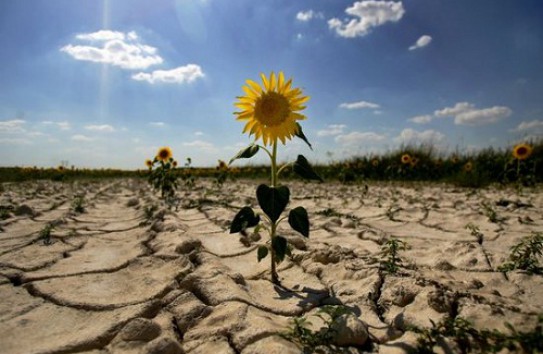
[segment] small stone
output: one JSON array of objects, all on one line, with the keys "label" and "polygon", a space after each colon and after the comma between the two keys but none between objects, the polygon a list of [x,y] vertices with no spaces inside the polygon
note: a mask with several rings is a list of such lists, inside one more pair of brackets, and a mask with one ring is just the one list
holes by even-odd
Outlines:
[{"label": "small stone", "polygon": [[133,198],[131,198],[127,201],[126,206],[129,207],[134,207],[138,205],[139,205],[139,199],[135,197]]},{"label": "small stone", "polygon": [[147,344],[143,352],[147,354],[183,354],[184,352],[180,344],[171,338],[167,337],[161,337],[163,338],[158,338]]},{"label": "small stone", "polygon": [[34,210],[30,207],[28,205],[22,204],[24,205],[17,206],[14,211],[14,214],[18,216],[26,215],[29,216],[34,216],[35,214]]},{"label": "small stone", "polygon": [[352,314],[345,314],[333,320],[335,321],[330,326],[334,333],[332,342],[339,346],[361,346],[365,344],[369,336],[368,330],[366,324]]},{"label": "small stone", "polygon": [[148,319],[142,318],[135,318],[126,325],[120,332],[120,338],[125,341],[143,341],[148,342],[154,339],[160,335],[161,331],[160,326],[156,323]]}]

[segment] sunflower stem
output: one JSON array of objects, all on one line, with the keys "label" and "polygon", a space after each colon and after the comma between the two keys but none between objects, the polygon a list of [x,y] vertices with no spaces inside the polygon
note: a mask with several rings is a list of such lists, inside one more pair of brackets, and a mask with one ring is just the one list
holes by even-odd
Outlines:
[{"label": "sunflower stem", "polygon": [[[271,241],[270,253],[271,257],[271,276],[273,284],[279,284],[279,281],[276,269],[275,255],[275,251],[273,246],[273,242],[276,235],[276,230],[278,222],[277,221],[271,223],[270,237]],[[277,168],[277,137],[273,142],[273,147],[271,157],[271,187],[274,188],[277,186],[277,177],[278,173]]]}]

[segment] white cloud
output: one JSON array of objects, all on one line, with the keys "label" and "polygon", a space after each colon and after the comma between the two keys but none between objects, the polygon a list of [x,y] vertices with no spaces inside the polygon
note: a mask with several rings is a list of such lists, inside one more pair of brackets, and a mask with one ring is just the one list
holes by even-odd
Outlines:
[{"label": "white cloud", "polygon": [[[77,60],[96,62],[109,64],[123,68],[132,70],[137,69],[145,69],[153,65],[161,64],[163,60],[160,56],[156,54],[157,50],[156,48],[140,43],[139,38],[135,32],[130,32],[127,34],[120,32],[102,30],[97,32],[91,33],[80,34],[75,37],[78,39],[92,42],[93,45],[75,45],[69,44],[61,48],[60,51],[67,53]],[[100,46],[94,42],[100,42]]]},{"label": "white cloud", "polygon": [[417,40],[415,44],[409,47],[410,52],[411,51],[420,48],[422,48],[430,44],[432,40],[432,37],[428,35],[423,35]]},{"label": "white cloud", "polygon": [[298,20],[304,22],[306,22],[314,18],[320,18],[320,19],[324,18],[324,15],[320,12],[316,12],[312,10],[307,10],[309,11],[301,11],[297,13],[296,18]]},{"label": "white cloud", "polygon": [[433,144],[441,142],[445,139],[445,135],[437,131],[431,129],[420,132],[413,129],[408,128],[403,130],[395,140],[401,143],[431,143]]},{"label": "white cloud", "polygon": [[169,70],[157,70],[150,73],[144,73],[142,72],[132,75],[132,79],[139,81],[146,81],[152,84],[159,82],[170,83],[190,83],[194,81],[199,78],[203,78],[204,74],[202,71],[200,66],[195,64],[188,64],[188,65]]},{"label": "white cloud", "polygon": [[30,140],[22,138],[0,138],[0,144],[11,145],[30,145],[33,143]]},{"label": "white cloud", "polygon": [[199,136],[203,136],[204,134],[204,133],[200,131],[196,131],[194,134],[194,135]]},{"label": "white cloud", "polygon": [[355,131],[345,135],[340,135],[336,136],[335,141],[343,145],[355,145],[373,142],[377,142],[382,141],[386,139],[386,135],[380,135],[376,133],[372,132],[359,132]]},{"label": "white cloud", "polygon": [[512,114],[512,110],[507,107],[501,106],[494,106],[494,107],[469,111],[461,113],[455,116],[455,125],[481,125],[495,123],[503,119],[508,117]]},{"label": "white cloud", "polygon": [[125,34],[121,32],[106,30],[100,30],[96,32],[80,34],[76,35],[76,38],[80,40],[95,41],[121,40],[125,40]]},{"label": "white cloud", "polygon": [[473,104],[466,102],[459,102],[453,107],[447,107],[441,110],[436,110],[433,114],[437,117],[455,116],[465,112],[470,111],[475,109]]},{"label": "white cloud", "polygon": [[353,38],[359,36],[364,36],[370,33],[371,29],[382,25],[388,22],[397,22],[402,18],[405,12],[402,2],[366,0],[368,1],[360,1],[356,2],[344,11],[355,18],[341,20],[337,18],[333,18],[328,21],[329,28],[335,30],[338,35],[348,38]]},{"label": "white cloud", "polygon": [[19,119],[12,119],[14,120],[0,121],[0,132],[13,133],[18,133],[23,132],[26,130],[22,127],[25,125],[26,121]]},{"label": "white cloud", "polygon": [[340,108],[351,109],[351,110],[356,109],[362,109],[367,108],[376,109],[381,107],[377,104],[365,101],[358,101],[360,102],[346,103],[341,103],[339,106]]},{"label": "white cloud", "polygon": [[512,131],[522,132],[527,131],[539,131],[543,130],[543,121],[539,120],[532,120],[534,121],[526,122],[522,122],[514,129]]},{"label": "white cloud", "polygon": [[346,127],[346,125],[342,124],[331,124],[333,125],[328,125],[326,129],[318,131],[316,136],[330,136],[339,135],[343,133],[343,131]]},{"label": "white cloud", "polygon": [[110,125],[105,124],[103,125],[89,125],[85,126],[86,131],[87,130],[94,131],[109,132],[113,132],[115,131],[114,127]]},{"label": "white cloud", "polygon": [[65,121],[60,122],[48,121],[42,121],[42,124],[47,125],[55,125],[61,130],[65,130],[63,131],[70,130],[71,128],[71,126],[69,122]]},{"label": "white cloud", "polygon": [[425,124],[431,122],[433,118],[431,115],[419,115],[421,116],[416,116],[409,119],[409,121],[419,124]]},{"label": "white cloud", "polygon": [[183,143],[183,146],[197,149],[202,150],[209,152],[217,152],[217,150],[213,144],[212,143],[200,140],[195,140],[195,141]]},{"label": "white cloud", "polygon": [[71,140],[75,141],[84,142],[89,142],[95,140],[92,138],[88,137],[84,135],[78,134],[71,136]]},{"label": "white cloud", "polygon": [[156,127],[164,127],[166,124],[163,122],[150,122],[149,125]]}]

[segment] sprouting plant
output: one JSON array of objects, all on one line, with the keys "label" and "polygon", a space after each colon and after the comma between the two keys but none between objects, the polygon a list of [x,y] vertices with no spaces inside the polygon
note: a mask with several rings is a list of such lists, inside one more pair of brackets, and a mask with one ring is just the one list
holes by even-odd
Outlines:
[{"label": "sprouting plant", "polygon": [[11,205],[7,205],[9,206],[0,206],[0,220],[4,220],[9,218],[11,214],[10,215],[10,210],[13,210],[13,206]]},{"label": "sprouting plant", "polygon": [[510,249],[509,261],[499,267],[498,270],[502,272],[506,272],[518,269],[524,270],[531,274],[543,274],[543,268],[540,264],[538,258],[543,255],[543,232],[532,232],[531,236],[526,237]]},{"label": "sprouting plant", "polygon": [[381,256],[385,257],[381,262],[381,268],[385,271],[391,274],[396,274],[402,262],[402,260],[398,254],[399,251],[408,249],[408,246],[406,242],[395,238],[389,238],[381,247]]},{"label": "sprouting plant", "polygon": [[76,196],[72,201],[72,208],[75,213],[83,213],[85,210],[84,206],[85,202],[84,197],[80,195],[78,196]]},{"label": "sprouting plant", "polygon": [[[149,169],[150,174],[148,179],[153,188],[161,191],[161,197],[165,200],[174,196],[177,185],[176,176],[174,172],[175,167],[177,164],[173,157],[172,150],[168,147],[161,147],[159,150],[151,165]],[[155,163],[158,166],[153,170]],[[145,163],[149,166],[149,162]]]},{"label": "sprouting plant", "polygon": [[[286,217],[280,217],[290,200],[290,191],[288,187],[279,183],[279,173],[286,168],[292,166],[295,173],[307,179],[322,180],[314,171],[304,156],[300,155],[294,163],[289,163],[279,167],[277,163],[277,151],[279,140],[284,144],[295,136],[303,140],[311,147],[297,120],[306,119],[303,115],[297,112],[304,109],[303,103],[308,100],[309,96],[302,96],[302,91],[298,88],[291,88],[292,80],[285,81],[284,75],[281,71],[277,78],[273,72],[269,78],[262,74],[263,87],[251,80],[247,80],[247,86],[243,86],[246,96],[238,97],[239,101],[234,105],[243,111],[235,113],[238,120],[247,122],[243,131],[255,136],[255,141],[262,139],[263,145],[252,144],[238,153],[235,157],[230,160],[230,164],[236,159],[253,157],[261,149],[265,151],[271,160],[271,178],[270,185],[260,184],[257,188],[256,194],[259,205],[264,213],[264,217],[267,222],[270,238],[267,244],[259,247],[257,253],[258,262],[270,254],[271,262],[271,279],[274,284],[279,283],[276,267],[290,252],[287,239],[277,234],[278,225]],[[247,206],[241,209],[234,218],[231,224],[230,233],[239,233],[247,228],[257,226],[261,221],[260,216],[254,212],[252,208]],[[290,226],[305,237],[309,237],[309,226],[308,213],[304,207],[300,206],[290,210],[288,220]],[[271,150],[265,146],[271,146]]]},{"label": "sprouting plant", "polygon": [[193,172],[193,168],[191,167],[192,161],[191,157],[187,157],[185,162],[184,165],[183,173],[181,174],[181,178],[187,187],[191,188],[194,187],[195,183],[195,178]]},{"label": "sprouting plant", "polygon": [[228,176],[229,169],[227,164],[222,160],[218,160],[218,164],[216,167],[216,177],[215,182],[218,187],[222,187]]},{"label": "sprouting plant", "polygon": [[148,205],[144,207],[144,217],[145,219],[144,224],[149,223],[153,217],[155,212],[159,209],[158,208],[156,205],[152,204],[153,205]]},{"label": "sprouting plant", "polygon": [[53,226],[51,223],[47,223],[41,231],[40,230],[39,238],[42,239],[44,244],[46,245],[50,245],[52,244],[51,239],[51,233],[54,227]]},{"label": "sprouting plant", "polygon": [[497,213],[491,205],[487,202],[482,202],[481,205],[482,206],[484,210],[484,214],[488,217],[489,221],[495,223],[502,221],[502,219],[498,217]]},{"label": "sprouting plant", "polygon": [[315,315],[324,322],[324,326],[315,331],[310,328],[313,324],[305,317],[296,317],[291,320],[291,325],[289,329],[281,335],[285,338],[302,346],[305,351],[314,352],[315,348],[321,346],[326,346],[332,349],[336,349],[332,342],[336,333],[336,329],[332,325],[339,317],[350,312],[345,306],[337,306],[327,305],[320,308]]},{"label": "sprouting plant", "polygon": [[466,229],[470,230],[471,235],[475,237],[476,237],[478,243],[482,245],[484,234],[480,231],[479,227],[474,224],[470,222],[471,223],[466,224],[465,227]]},{"label": "sprouting plant", "polygon": [[518,332],[510,323],[504,323],[510,333],[508,334],[495,330],[476,330],[468,320],[461,317],[452,318],[448,317],[437,324],[431,320],[432,327],[422,329],[411,325],[409,329],[419,334],[417,341],[416,352],[425,354],[434,353],[434,348],[441,339],[446,338],[454,341],[457,345],[461,353],[468,353],[472,352],[483,353],[496,353],[506,349],[510,352],[537,353],[543,351],[543,315],[538,316],[538,322],[533,331],[525,332]]}]

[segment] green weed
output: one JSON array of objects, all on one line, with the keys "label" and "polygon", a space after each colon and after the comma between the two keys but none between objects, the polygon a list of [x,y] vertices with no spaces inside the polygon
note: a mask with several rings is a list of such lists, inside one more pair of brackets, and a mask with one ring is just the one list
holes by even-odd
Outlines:
[{"label": "green weed", "polygon": [[506,272],[518,269],[524,270],[531,274],[543,274],[543,267],[539,264],[539,259],[543,254],[543,232],[532,232],[531,236],[525,238],[511,248],[511,252],[509,257],[509,261],[499,267],[498,270],[502,272]]}]

